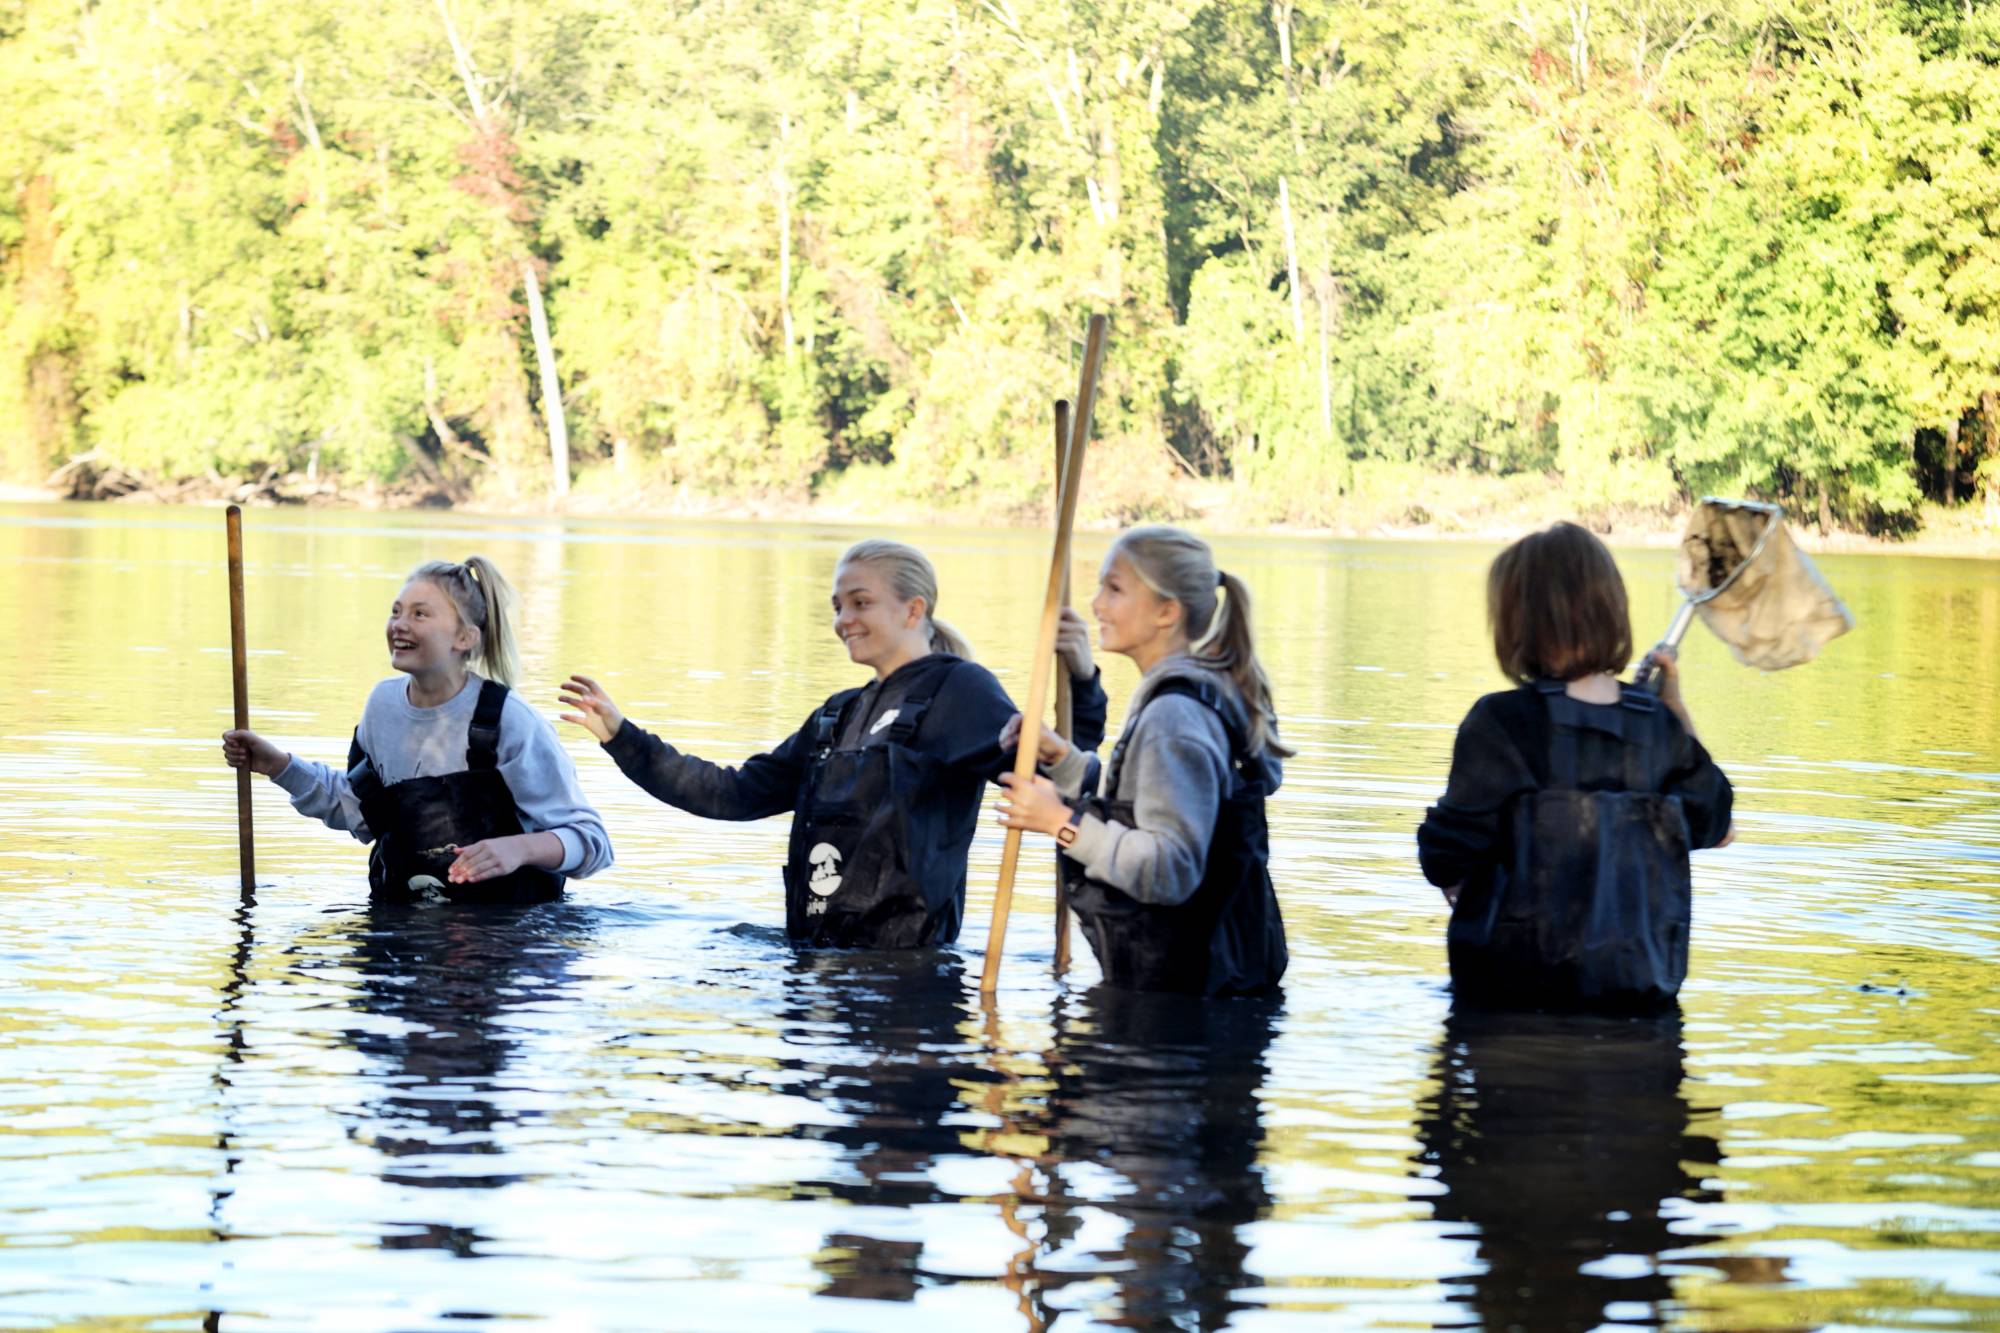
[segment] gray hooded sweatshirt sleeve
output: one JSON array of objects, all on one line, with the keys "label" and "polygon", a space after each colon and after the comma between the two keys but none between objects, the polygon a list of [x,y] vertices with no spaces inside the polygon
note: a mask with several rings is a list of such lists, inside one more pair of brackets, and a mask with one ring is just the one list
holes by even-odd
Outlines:
[{"label": "gray hooded sweatshirt sleeve", "polygon": [[1111,775],[1074,748],[1048,774],[1065,796],[1074,798],[1094,779],[1103,798],[1132,802],[1134,827],[1086,813],[1078,823],[1078,837],[1067,853],[1093,878],[1145,903],[1171,906],[1186,901],[1200,885],[1222,798],[1233,778],[1227,730],[1215,712],[1192,697],[1173,693],[1147,703],[1154,686],[1170,676],[1198,673],[1235,700],[1228,678],[1181,656],[1161,661],[1142,681],[1126,725],[1134,729],[1125,750],[1115,792],[1103,790]]}]

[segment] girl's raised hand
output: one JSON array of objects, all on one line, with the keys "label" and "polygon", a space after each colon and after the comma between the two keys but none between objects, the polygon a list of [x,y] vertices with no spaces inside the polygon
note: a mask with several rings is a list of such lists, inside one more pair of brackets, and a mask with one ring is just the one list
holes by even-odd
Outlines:
[{"label": "girl's raised hand", "polygon": [[1056,645],[1057,654],[1073,679],[1088,679],[1094,672],[1088,627],[1080,614],[1071,607],[1063,607],[1057,628]]},{"label": "girl's raised hand", "polygon": [[252,771],[268,777],[275,777],[289,765],[292,756],[252,731],[231,729],[222,734],[222,746],[224,761],[232,768],[248,768]]},{"label": "girl's raised hand", "polygon": [[[1060,761],[1071,749],[1070,743],[1045,724],[1041,728],[1041,733],[1037,750],[1037,764],[1043,767],[1049,767]],[[1003,727],[999,737],[999,747],[1004,752],[1015,750],[1019,743],[1023,715],[1016,713]]]},{"label": "girl's raised hand", "polygon": [[1657,665],[1660,671],[1659,697],[1663,705],[1677,717],[1691,736],[1695,734],[1695,728],[1682,694],[1678,671],[1677,650],[1669,647],[1657,646],[1647,652],[1640,665],[1642,671],[1648,666]]},{"label": "girl's raised hand", "polygon": [[560,714],[561,719],[583,727],[601,743],[609,743],[623,725],[623,715],[611,698],[595,680],[581,675],[572,675],[561,687],[560,705],[577,711]]},{"label": "girl's raised hand", "polygon": [[1035,776],[1023,785],[1013,772],[1002,773],[997,781],[1007,790],[998,807],[998,822],[1005,828],[1044,833],[1052,836],[1069,821],[1071,810],[1048,777]]}]

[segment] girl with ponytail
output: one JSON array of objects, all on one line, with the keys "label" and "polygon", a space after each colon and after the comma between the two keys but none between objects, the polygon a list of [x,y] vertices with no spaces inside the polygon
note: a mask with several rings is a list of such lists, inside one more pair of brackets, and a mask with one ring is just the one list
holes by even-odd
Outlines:
[{"label": "girl with ponytail", "polygon": [[[1289,959],[1271,877],[1264,800],[1281,782],[1281,759],[1293,753],[1280,743],[1269,680],[1255,653],[1249,592],[1238,578],[1219,570],[1208,545],[1177,527],[1147,526],[1122,533],[1103,562],[1094,610],[1102,648],[1130,657],[1143,673],[1123,730],[1107,764],[1100,765],[1044,727],[1037,758],[1045,773],[1023,787],[1006,774],[1001,825],[1055,837],[1073,909],[1109,984],[1210,995],[1257,993],[1277,986]],[[1018,716],[1001,736],[1004,745],[1019,737]]]},{"label": "girl with ponytail", "polygon": [[612,852],[602,821],[581,793],[574,769],[550,725],[510,689],[519,677],[515,592],[491,561],[476,555],[461,563],[434,561],[414,569],[392,605],[385,632],[392,666],[403,675],[377,684],[366,704],[343,769],[295,757],[250,730],[224,733],[225,760],[275,779],[302,813],[372,844],[369,879],[376,893],[394,897],[442,895],[469,901],[526,901],[558,896],[567,876],[585,877],[611,864]]},{"label": "girl with ponytail", "polygon": [[[776,748],[728,768],[688,755],[625,718],[602,686],[588,676],[573,675],[564,686],[565,720],[587,728],[629,778],[662,802],[710,819],[749,820],[791,811],[792,829],[785,873],[787,933],[796,943],[890,949],[935,945],[955,940],[963,916],[967,857],[985,785],[1012,765],[996,738],[1015,707],[991,672],[975,663],[963,638],[935,616],[939,591],[935,571],[920,551],[901,543],[873,538],[850,546],[836,566],[831,600],[832,628],[853,663],[873,671],[868,684],[836,693]],[[1082,745],[1093,749],[1102,736],[1106,706],[1080,618],[1071,613],[1059,637],[1059,650],[1074,680],[1076,729]]]}]

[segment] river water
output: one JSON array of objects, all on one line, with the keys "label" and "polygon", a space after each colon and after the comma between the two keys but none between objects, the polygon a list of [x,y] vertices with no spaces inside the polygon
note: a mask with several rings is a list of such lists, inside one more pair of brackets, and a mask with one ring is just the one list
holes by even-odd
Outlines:
[{"label": "river water", "polygon": [[[292,813],[277,788],[258,781],[259,892],[247,908],[236,891],[233,777],[217,756],[231,707],[222,515],[184,508],[0,506],[0,1327],[423,1329],[497,1319],[556,1327],[718,1329],[1363,1328],[2000,1329],[2000,563],[1875,556],[1821,560],[1861,626],[1808,667],[1766,677],[1738,666],[1698,627],[1685,653],[1687,690],[1705,739],[1738,785],[1739,843],[1696,858],[1696,945],[1680,1017],[1667,1023],[1469,1022],[1449,1016],[1439,896],[1416,873],[1412,829],[1441,787],[1457,719],[1499,681],[1482,636],[1484,545],[1223,539],[1223,562],[1249,582],[1288,740],[1300,750],[1270,811],[1294,962],[1282,1004],[1193,1006],[1102,992],[1085,947],[1067,981],[1051,978],[1052,884],[1039,855],[1025,858],[997,1004],[975,997],[999,849],[996,830],[975,845],[968,929],[954,950],[906,957],[793,954],[781,939],[784,821],[711,825],[651,802],[577,733],[565,738],[616,842],[618,865],[554,905],[507,913],[370,907],[360,846]],[[524,591],[528,693],[548,716],[564,672],[597,673],[632,716],[696,753],[731,762],[785,735],[856,672],[831,636],[825,602],[835,556],[859,532],[831,527],[254,511],[246,517],[253,724],[294,750],[335,760],[385,659],[380,626],[403,573],[422,559],[488,552]],[[1035,533],[913,531],[941,569],[942,607],[1019,697],[1047,554]],[[1672,606],[1669,552],[1621,549],[1641,643],[1664,627]],[[1105,664],[1115,726],[1134,676],[1122,659]],[[1081,538],[1077,586],[1086,589],[1106,539]]]}]

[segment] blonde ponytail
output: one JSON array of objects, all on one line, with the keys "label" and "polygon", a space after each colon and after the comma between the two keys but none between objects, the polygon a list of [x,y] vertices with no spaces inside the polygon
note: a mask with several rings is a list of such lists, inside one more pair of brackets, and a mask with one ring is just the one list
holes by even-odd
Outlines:
[{"label": "blonde ponytail", "polygon": [[1157,595],[1178,602],[1183,610],[1183,626],[1189,640],[1188,653],[1229,674],[1250,714],[1252,750],[1288,757],[1294,753],[1277,739],[1275,710],[1269,678],[1256,655],[1251,624],[1251,599],[1247,588],[1237,577],[1220,571],[1207,544],[1187,531],[1169,526],[1151,525],[1130,529],[1115,541],[1112,555],[1124,555],[1143,583]]},{"label": "blonde ponytail", "polygon": [[909,545],[885,539],[866,539],[853,545],[840,557],[839,566],[866,562],[885,576],[898,601],[923,599],[930,632],[929,645],[932,652],[948,654],[970,660],[973,654],[970,644],[957,630],[934,616],[938,598],[937,577],[933,566],[921,552]]},{"label": "blonde ponytail", "polygon": [[409,576],[411,581],[424,580],[438,585],[450,598],[462,622],[479,631],[479,642],[472,655],[479,674],[512,688],[521,676],[516,627],[518,597],[498,568],[484,556],[472,555],[463,562],[433,561],[420,566]]},{"label": "blonde ponytail", "polygon": [[948,654],[967,660],[972,659],[972,650],[968,641],[950,624],[932,617],[930,621],[931,631],[930,647],[933,652]]}]

